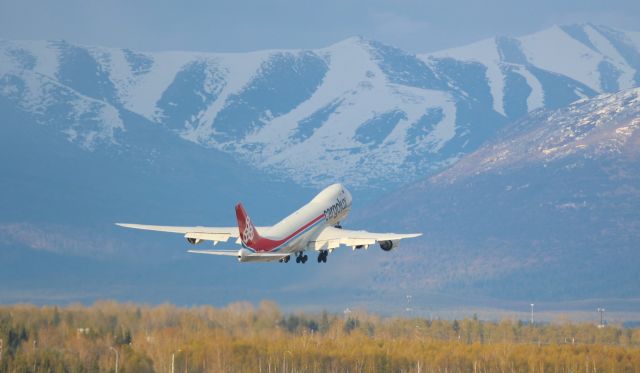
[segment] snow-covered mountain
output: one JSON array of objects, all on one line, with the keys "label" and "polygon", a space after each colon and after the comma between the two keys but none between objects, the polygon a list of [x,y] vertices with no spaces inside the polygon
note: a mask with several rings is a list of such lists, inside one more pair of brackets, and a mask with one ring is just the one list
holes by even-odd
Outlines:
[{"label": "snow-covered mountain", "polygon": [[579,101],[560,109],[539,109],[507,127],[492,140],[445,171],[400,189],[366,211],[360,211],[362,222],[425,232],[424,237],[406,245],[403,253],[381,267],[377,284],[383,288],[404,288],[412,292],[446,289],[451,292],[467,291],[471,294],[522,300],[632,298],[640,294],[640,254],[638,247],[640,236],[640,87],[613,94],[605,94]]},{"label": "snow-covered mountain", "polygon": [[126,146],[123,135],[133,124],[130,117],[142,117],[149,123],[164,127],[195,144],[227,152],[241,162],[285,179],[291,179],[302,185],[320,186],[336,180],[347,180],[356,188],[388,189],[389,185],[408,182],[438,171],[483,144],[508,122],[540,107],[557,108],[584,97],[636,86],[640,83],[640,34],[587,24],[552,28],[520,38],[501,37],[454,49],[425,55],[414,55],[374,41],[352,38],[319,50],[279,50],[237,54],[175,52],[145,53],[122,49],[78,46],[63,42],[37,41],[0,41],[0,98],[88,151],[104,147]]},{"label": "snow-covered mountain", "polygon": [[575,102],[568,106],[554,111],[538,110],[513,124],[496,140],[491,141],[450,168],[431,179],[440,182],[454,182],[458,179],[494,172],[500,172],[506,169],[520,168],[535,164],[546,164],[572,157],[591,159],[622,156],[629,157],[637,156],[640,151],[638,140],[640,136],[640,88],[635,88],[612,94],[604,94],[591,99],[583,99]]},{"label": "snow-covered mountain", "polygon": [[576,99],[591,96],[595,93],[613,92],[638,86],[640,82],[640,32],[625,32],[607,27],[590,24],[581,25],[555,26],[537,33],[517,38],[507,37],[499,37],[483,40],[473,44],[420,57],[428,62],[433,59],[451,58],[456,60],[481,63],[486,69],[486,77],[490,84],[494,111],[511,118],[518,117],[529,111],[542,107],[555,108],[563,106]]}]

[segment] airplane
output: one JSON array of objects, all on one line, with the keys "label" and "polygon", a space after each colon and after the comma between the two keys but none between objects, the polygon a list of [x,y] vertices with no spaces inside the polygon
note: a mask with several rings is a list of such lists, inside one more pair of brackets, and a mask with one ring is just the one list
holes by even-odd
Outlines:
[{"label": "airplane", "polygon": [[390,251],[398,247],[401,239],[411,238],[421,236],[421,233],[407,234],[383,233],[373,233],[361,230],[352,230],[342,229],[340,222],[346,218],[351,209],[352,197],[349,191],[341,184],[333,184],[324,189],[308,203],[273,226],[255,227],[241,203],[235,206],[238,227],[199,227],[163,226],[117,223],[118,226],[136,229],[183,234],[188,242],[195,245],[209,240],[215,245],[219,242],[225,242],[232,238],[237,238],[236,243],[242,246],[239,250],[187,250],[191,253],[227,256],[234,256],[241,262],[263,262],[276,261],[287,263],[293,255],[297,263],[306,263],[308,259],[307,250],[318,252],[317,263],[326,263],[328,255],[341,245],[351,246],[353,250],[366,248],[377,243],[383,251]]}]

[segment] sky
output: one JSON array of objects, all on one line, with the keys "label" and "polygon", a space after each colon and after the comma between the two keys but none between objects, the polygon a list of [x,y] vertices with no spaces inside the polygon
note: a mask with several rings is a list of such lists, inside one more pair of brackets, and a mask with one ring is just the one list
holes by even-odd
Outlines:
[{"label": "sky", "polygon": [[537,0],[533,1],[513,0],[325,0],[320,1],[294,0],[154,0],[0,0],[0,39],[32,39],[63,40],[79,44],[129,48],[146,51],[179,50],[221,52],[233,52],[269,49],[296,49],[325,47],[352,36],[358,36],[383,42],[415,53],[430,52],[466,44],[495,35],[517,36],[534,32],[553,25],[590,22],[631,30],[640,30],[640,0]]}]

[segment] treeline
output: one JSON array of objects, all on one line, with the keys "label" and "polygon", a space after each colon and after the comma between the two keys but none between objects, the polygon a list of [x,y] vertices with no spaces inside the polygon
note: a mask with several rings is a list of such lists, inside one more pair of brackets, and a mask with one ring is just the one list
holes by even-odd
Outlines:
[{"label": "treeline", "polygon": [[432,372],[444,373],[465,372],[481,373],[490,372],[640,372],[640,329],[625,329],[614,326],[599,328],[591,324],[556,324],[534,325],[511,320],[492,322],[469,319],[451,321],[381,317],[361,312],[353,312],[347,315],[327,314],[283,314],[274,303],[264,302],[257,307],[242,302],[224,308],[204,307],[180,308],[170,305],[152,307],[112,302],[99,302],[90,307],[75,305],[62,308],[19,305],[0,307],[0,372],[114,372],[118,357],[118,372],[171,372],[173,366],[175,372]]}]

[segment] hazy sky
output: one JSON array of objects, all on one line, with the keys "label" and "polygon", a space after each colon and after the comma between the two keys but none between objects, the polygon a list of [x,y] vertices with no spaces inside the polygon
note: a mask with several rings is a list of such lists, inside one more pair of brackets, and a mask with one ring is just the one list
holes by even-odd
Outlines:
[{"label": "hazy sky", "polygon": [[412,52],[426,52],[464,44],[495,35],[521,35],[556,24],[591,22],[632,30],[640,30],[640,0],[541,0],[529,1],[507,0],[397,0],[391,1],[369,0],[234,0],[185,0],[179,1],[153,0],[0,0],[0,39],[62,39],[76,43],[150,50],[245,51],[276,48],[314,48],[327,46],[348,37],[358,35],[400,47]]}]

